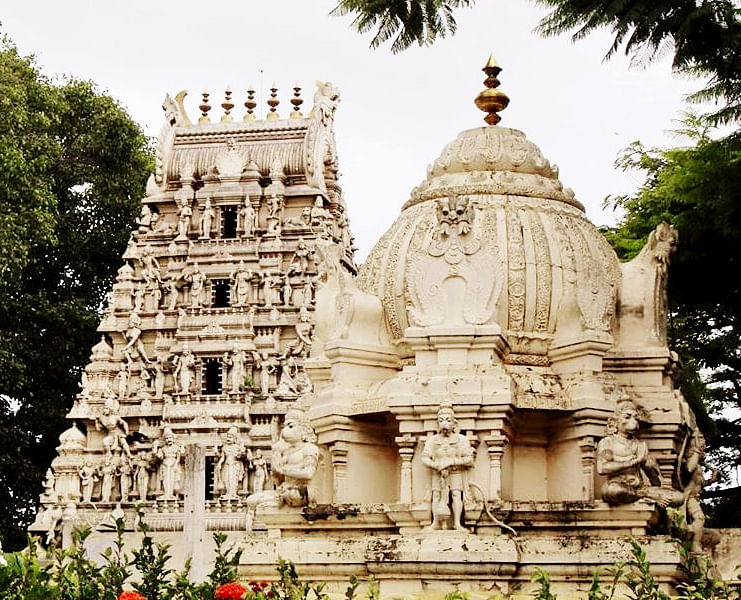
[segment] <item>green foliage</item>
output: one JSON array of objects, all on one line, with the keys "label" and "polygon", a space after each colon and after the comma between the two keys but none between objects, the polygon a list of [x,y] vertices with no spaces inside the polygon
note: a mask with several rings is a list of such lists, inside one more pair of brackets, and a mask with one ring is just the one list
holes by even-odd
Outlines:
[{"label": "green foliage", "polygon": [[[731,415],[741,409],[741,282],[735,274],[741,261],[741,133],[717,140],[711,139],[703,121],[690,115],[683,123],[683,133],[695,144],[691,147],[668,149],[646,148],[638,142],[633,143],[617,162],[622,169],[639,171],[646,178],[643,186],[634,194],[609,199],[609,204],[625,211],[625,217],[617,227],[605,234],[622,259],[632,258],[644,244],[649,233],[662,221],[670,221],[679,232],[679,245],[669,267],[670,344],[679,354],[683,362],[679,383],[684,395],[694,410],[707,439],[713,465],[719,468],[723,480],[741,461],[741,420]],[[722,502],[716,503],[716,525],[740,524],[739,503],[730,495],[725,501],[729,508],[725,513],[717,511]],[[707,416],[707,411],[717,417],[713,423]]]},{"label": "green foliage", "polygon": [[647,559],[645,551],[636,540],[632,539],[630,541],[633,559],[627,563],[631,568],[626,574],[624,582],[631,592],[629,597],[635,600],[670,600],[668,595],[660,589],[654,577],[651,572],[651,567],[650,563]]},{"label": "green foliage", "polygon": [[[572,32],[574,42],[597,30],[609,30],[614,38],[605,58],[609,58],[622,48],[638,64],[645,64],[666,53],[672,52],[674,71],[706,79],[708,84],[690,98],[694,101],[718,101],[722,104],[710,117],[716,125],[741,120],[741,9],[734,0],[587,0],[535,0],[553,10],[539,23],[538,32],[547,36]],[[375,32],[370,45],[376,48],[393,38],[392,52],[397,53],[416,43],[422,46],[430,45],[440,38],[456,33],[455,10],[473,5],[475,0],[340,0],[332,15],[354,15],[351,26],[360,33]]]},{"label": "green foliage", "polygon": [[[235,583],[240,549],[225,549],[224,534],[214,534],[219,549],[213,563],[218,564],[203,584],[193,584],[188,580],[189,560],[183,572],[174,572],[167,567],[169,556],[167,546],[153,542],[144,526],[140,547],[132,552],[132,560],[122,549],[124,521],[117,521],[117,538],[112,548],[105,552],[102,564],[94,563],[84,551],[84,543],[90,532],[87,528],[74,534],[75,545],[68,550],[52,550],[52,561],[39,559],[37,542],[30,540],[27,550],[6,555],[7,565],[0,560],[0,600],[115,600],[126,586],[132,586],[149,600],[213,600],[215,590],[213,582]],[[599,571],[594,576],[585,600],[612,600],[619,585],[626,586],[633,600],[669,600],[669,596],[659,588],[644,550],[636,540],[629,540],[633,559],[626,564],[619,562],[607,571],[611,579],[608,592],[602,590]],[[676,523],[679,539],[674,540],[678,545],[681,561],[681,576],[675,587],[681,600],[739,600],[738,591],[713,578],[713,566],[705,556],[692,553],[680,523]],[[248,600],[328,600],[324,584],[301,581],[294,563],[279,558],[277,566],[278,578],[274,583],[250,581],[244,598]],[[539,585],[532,594],[536,600],[557,600],[549,574],[537,567],[531,581]],[[378,600],[380,596],[379,582],[371,576],[367,581],[366,600]],[[362,581],[351,575],[345,595],[346,600],[354,600]],[[469,594],[456,589],[445,595],[445,600],[468,600]],[[138,566],[137,584],[129,581],[134,575],[129,566]],[[230,576],[229,580],[221,580],[220,576]]]},{"label": "green foliage", "polygon": [[207,583],[208,590],[204,590],[204,594],[209,591],[211,595],[206,594],[204,597],[208,598],[213,597],[214,590],[224,583],[235,581],[237,577],[237,569],[242,553],[242,548],[231,548],[227,546],[227,536],[219,532],[214,532],[213,537],[215,544],[215,554],[214,565],[207,577]]},{"label": "green foliage", "polygon": [[370,44],[373,49],[394,38],[391,48],[393,53],[397,53],[416,43],[422,46],[430,45],[448,34],[455,34],[457,28],[453,13],[457,8],[473,6],[473,0],[340,0],[331,14],[339,16],[350,14],[355,16],[351,26],[361,34],[376,30]]},{"label": "green foliage", "polygon": [[714,122],[723,124],[741,119],[741,10],[735,0],[654,0],[650,2],[641,0],[537,0],[554,10],[541,21],[538,30],[545,35],[556,35],[573,31],[572,40],[577,41],[598,30],[608,29],[615,36],[605,58],[611,57],[621,48],[639,64],[645,64],[666,53],[673,52],[673,68],[679,72],[709,79],[707,86],[693,97],[699,101],[725,101],[725,105],[711,115]]},{"label": "green foliage", "polygon": [[557,600],[557,596],[551,591],[551,581],[550,576],[547,572],[540,568],[536,567],[534,573],[531,578],[531,581],[538,584],[539,586],[532,595],[536,600]]},{"label": "green foliage", "polygon": [[169,544],[156,543],[147,533],[146,525],[141,524],[144,535],[139,549],[133,551],[133,564],[139,573],[140,581],[133,584],[134,589],[142,594],[149,600],[167,600],[168,587],[166,583],[174,572],[166,566],[170,558]]},{"label": "green foliage", "polygon": [[88,82],[69,80],[57,86],[38,72],[31,58],[20,56],[7,37],[0,40],[0,307],[0,437],[4,442],[0,450],[0,537],[8,550],[23,547],[26,531],[33,518],[45,471],[53,457],[59,434],[65,427],[64,416],[72,404],[90,348],[97,340],[96,329],[106,293],[111,287],[152,166],[151,152],[145,137],[123,109]]}]

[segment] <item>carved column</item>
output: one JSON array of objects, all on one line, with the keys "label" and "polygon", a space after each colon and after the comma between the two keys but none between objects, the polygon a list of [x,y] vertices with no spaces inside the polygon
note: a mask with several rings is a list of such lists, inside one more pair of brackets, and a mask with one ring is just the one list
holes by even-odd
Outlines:
[{"label": "carved column", "polygon": [[184,518],[183,529],[186,554],[193,558],[193,567],[189,573],[191,581],[201,581],[206,577],[205,564],[206,522],[205,499],[206,482],[205,471],[205,452],[203,447],[194,444],[187,446],[185,454],[184,485],[185,492],[184,499]]},{"label": "carved column", "polygon": [[508,441],[507,437],[498,432],[492,432],[492,434],[482,437],[486,445],[489,461],[489,491],[488,489],[489,500],[497,500],[501,499],[501,466],[504,449]]},{"label": "carved column", "polygon": [[594,477],[596,454],[596,445],[595,438],[591,436],[579,437],[579,446],[581,453],[582,489],[582,499],[586,501],[591,501],[595,499],[594,482]]},{"label": "carved column", "polygon": [[332,444],[329,449],[333,468],[333,495],[334,501],[339,503],[346,502],[346,483],[347,461],[348,450],[345,442],[339,441]]},{"label": "carved column", "polygon": [[403,504],[412,504],[412,461],[414,457],[416,446],[416,438],[412,435],[406,434],[395,438],[398,447],[398,451],[401,459],[400,478],[399,502]]}]

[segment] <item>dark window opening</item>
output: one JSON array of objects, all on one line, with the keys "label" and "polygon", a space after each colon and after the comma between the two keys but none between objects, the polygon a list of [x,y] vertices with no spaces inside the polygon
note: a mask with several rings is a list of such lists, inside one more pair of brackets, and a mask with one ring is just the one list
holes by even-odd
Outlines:
[{"label": "dark window opening", "polygon": [[231,238],[237,238],[238,211],[236,206],[221,206],[221,237],[226,239]]},{"label": "dark window opening", "polygon": [[202,363],[202,394],[207,395],[220,395],[222,392],[222,364],[220,359],[216,358],[205,358]]},{"label": "dark window opening", "polygon": [[231,282],[227,279],[218,279],[211,281],[212,300],[211,305],[214,308],[222,308],[229,307],[230,305]]},{"label": "dark window opening", "polygon": [[207,456],[205,463],[206,491],[205,492],[206,500],[213,500],[217,495],[215,491],[215,469],[216,457],[211,456]]}]

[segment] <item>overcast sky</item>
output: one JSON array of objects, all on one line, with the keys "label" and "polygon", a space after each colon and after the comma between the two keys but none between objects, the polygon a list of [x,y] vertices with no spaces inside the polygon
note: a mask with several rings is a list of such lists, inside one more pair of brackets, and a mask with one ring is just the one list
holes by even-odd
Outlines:
[{"label": "overcast sky", "polygon": [[413,187],[425,178],[426,167],[461,130],[483,125],[483,115],[472,102],[483,86],[482,66],[492,51],[503,69],[500,80],[511,101],[500,125],[522,130],[560,170],[561,182],[573,189],[595,224],[613,223],[615,216],[600,209],[605,195],[631,192],[638,179],[615,171],[612,164],[621,149],[637,138],[648,144],[678,144],[667,132],[684,107],[683,96],[700,85],[671,75],[668,59],[645,69],[631,69],[622,55],[608,62],[601,61],[612,39],[601,34],[572,45],[567,36],[544,39],[532,32],[546,10],[526,0],[479,0],[474,7],[457,12],[458,33],[427,48],[416,47],[398,55],[368,48],[370,36],[361,36],[350,30],[350,18],[328,17],[335,0],[214,0],[210,2],[143,0],[120,2],[43,0],[35,2],[9,2],[0,12],[3,30],[25,54],[34,53],[44,73],[91,79],[120,102],[149,135],[157,135],[163,119],[161,104],[165,94],[188,89],[187,108],[192,119],[198,116],[200,93],[205,87],[212,93],[212,118],[222,114],[219,106],[227,84],[234,91],[235,114],[241,118],[248,85],[263,86],[263,104],[273,81],[279,88],[279,114],[288,115],[291,89],[296,81],[303,87],[306,104],[310,105],[316,79],[332,81],[343,92],[335,123],[343,188],[361,260],[394,220]]}]

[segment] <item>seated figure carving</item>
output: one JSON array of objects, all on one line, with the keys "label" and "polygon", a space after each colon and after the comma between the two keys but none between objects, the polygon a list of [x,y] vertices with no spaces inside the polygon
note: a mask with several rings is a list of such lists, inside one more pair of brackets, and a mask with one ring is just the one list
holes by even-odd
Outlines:
[{"label": "seated figure carving", "polygon": [[682,505],[682,492],[663,486],[660,470],[655,458],[651,455],[645,442],[637,438],[639,426],[636,408],[630,399],[624,396],[619,401],[614,413],[608,420],[606,437],[599,442],[597,454],[597,470],[600,475],[607,476],[607,480],[602,487],[602,499],[612,506],[631,503],[641,499],[652,501],[662,507]]},{"label": "seated figure carving", "polygon": [[296,507],[308,505],[311,499],[309,484],[316,471],[319,458],[319,449],[314,443],[314,432],[301,411],[291,410],[286,415],[279,439],[272,447],[271,464],[272,475],[277,485],[276,490],[257,491],[247,497],[246,531],[251,531],[257,506],[265,504],[285,505]]}]

